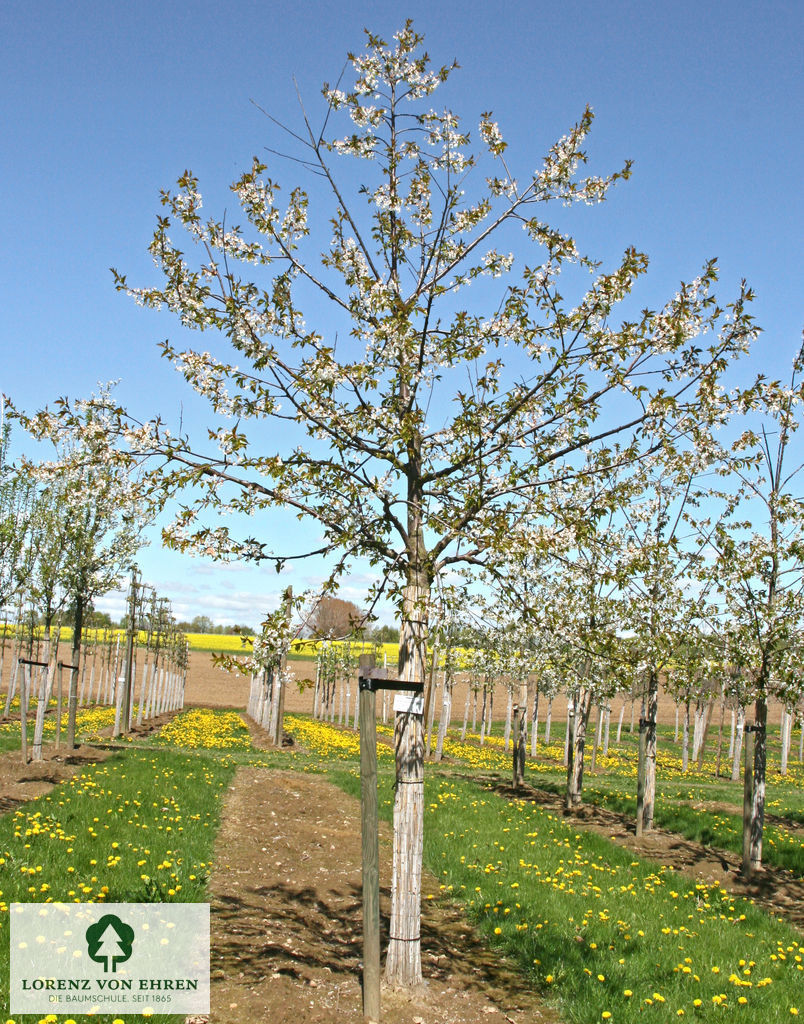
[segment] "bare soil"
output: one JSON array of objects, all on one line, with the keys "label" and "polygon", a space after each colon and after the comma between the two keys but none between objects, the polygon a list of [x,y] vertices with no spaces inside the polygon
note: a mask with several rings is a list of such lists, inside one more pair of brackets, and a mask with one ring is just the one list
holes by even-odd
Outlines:
[{"label": "bare soil", "polygon": [[[240,769],[225,799],[222,826],[217,839],[215,866],[210,881],[212,896],[212,1001],[210,1021],[240,1024],[268,1021],[272,1024],[362,1023],[361,960],[360,818],[358,802],[319,776],[252,768]],[[411,994],[385,988],[382,995],[383,1024],[477,1024],[481,1021],[556,1022],[558,1017],[535,998],[522,976],[485,946],[456,908],[425,899],[422,926],[422,953],[425,984]],[[383,824],[381,834],[381,898],[383,945],[387,942],[391,845],[389,831]],[[425,872],[423,893],[438,896],[438,882]]]}]

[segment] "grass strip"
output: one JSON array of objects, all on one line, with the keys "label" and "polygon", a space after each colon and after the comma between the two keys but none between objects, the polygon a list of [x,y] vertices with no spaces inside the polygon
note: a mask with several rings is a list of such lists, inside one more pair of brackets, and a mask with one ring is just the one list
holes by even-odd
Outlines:
[{"label": "grass strip", "polygon": [[[215,760],[169,751],[143,751],[129,749],[91,766],[47,794],[0,818],[0,972],[0,1012],[8,1013],[8,994],[5,982],[9,972],[8,906],[9,902],[204,902],[208,899],[206,885],[220,814],[222,796],[235,771],[225,758]],[[15,1024],[33,1024],[44,1018],[35,1015],[17,1015]],[[154,1014],[148,1020],[170,1022],[184,1018]],[[101,1014],[92,1018],[106,1024],[117,1018]]]},{"label": "grass strip", "polygon": [[[804,1011],[804,941],[792,928],[716,885],[707,885],[633,856],[602,837],[579,830],[531,802],[505,800],[473,783],[434,773],[425,784],[425,863],[440,879],[445,897],[459,901],[493,947],[514,959],[548,1001],[555,1005],[566,1024],[589,1024],[603,1020],[622,1024],[687,1018],[696,1021],[721,1020],[724,1013],[747,1024],[788,1021]],[[393,782],[388,772],[380,775],[379,812],[388,819]],[[354,772],[333,771],[332,780],[356,796],[360,780]]]}]

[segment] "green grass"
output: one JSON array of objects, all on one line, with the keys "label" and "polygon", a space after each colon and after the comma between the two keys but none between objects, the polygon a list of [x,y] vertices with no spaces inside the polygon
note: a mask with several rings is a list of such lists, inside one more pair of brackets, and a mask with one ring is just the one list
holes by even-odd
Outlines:
[{"label": "green grass", "polygon": [[[492,946],[513,959],[568,1024],[586,1024],[609,1019],[617,1024],[689,1018],[698,1021],[718,1021],[726,1011],[733,1019],[766,1024],[791,1020],[791,1008],[804,1012],[804,943],[793,929],[718,887],[696,884],[684,876],[635,857],[603,838],[576,828],[530,802],[505,800],[473,783],[432,772],[425,785],[425,863],[440,879],[444,898],[458,901]],[[357,796],[360,778],[342,768],[330,777],[345,790]],[[380,812],[389,819],[392,781],[388,772],[380,775]]]},{"label": "green grass", "polygon": [[[225,759],[203,759],[170,751],[142,751],[131,748],[88,768],[42,797],[0,818],[0,926],[4,934],[0,946],[0,1008],[8,1013],[8,999],[4,981],[8,976],[8,903],[13,902],[75,901],[86,902],[206,902],[206,883],[220,811],[221,797],[235,770]],[[33,1024],[40,1016],[17,1015],[16,1024]],[[178,1018],[153,1015],[152,1021],[174,1021]],[[110,1022],[114,1015],[97,1015],[98,1022]]]},{"label": "green grass", "polygon": [[[532,802],[506,800],[464,776],[483,773],[490,781],[509,777],[508,755],[492,743],[483,748],[454,744],[452,767],[428,770],[425,793],[425,862],[440,880],[442,899],[459,901],[491,945],[515,960],[546,1000],[556,1005],[565,1024],[665,1022],[683,1017],[707,1022],[726,1014],[749,1024],[791,1020],[791,1008],[804,1012],[804,948],[801,937],[782,922],[715,886],[705,887],[650,862],[640,860],[603,838],[583,831]],[[216,711],[202,717],[190,710],[178,716],[163,737],[149,736],[0,820],[0,900],[203,901],[222,794],[238,764],[323,772],[349,792],[359,797],[356,744],[351,735],[296,716],[295,732],[313,745],[280,752],[255,750],[239,717]],[[679,829],[699,829],[699,840],[719,843],[730,816],[691,809],[693,801],[729,803],[740,799],[740,787],[702,772],[685,776],[672,769],[664,779],[660,764],[658,809],[674,816]],[[586,796],[628,810],[633,786],[631,749],[624,748],[586,780]],[[804,809],[800,769],[787,781],[772,779],[767,795],[770,812],[791,817]],[[535,784],[562,791],[563,770],[552,747],[545,761],[530,765],[529,776]],[[380,814],[391,819],[393,768],[385,756],[380,762]],[[40,1017],[15,1017],[17,1024],[32,1024]],[[765,843],[769,861],[775,856],[775,843]],[[0,956],[9,957],[6,938]]]},{"label": "green grass", "polygon": [[[672,746],[672,731],[666,728],[660,740],[657,770],[657,795],[654,818],[656,825],[678,833],[686,838],[738,854],[742,852],[742,780],[735,782],[714,775],[714,763],[709,759],[701,770],[693,765],[687,774],[681,771],[676,747]],[[596,774],[589,773],[590,751],[586,751],[583,802],[603,806],[634,819],[636,811],[636,749],[629,739],[619,745],[612,744],[609,758],[599,757]],[[793,822],[804,822],[804,770],[798,760],[791,762],[787,778],[778,774],[778,744],[773,736],[769,746],[766,812]],[[764,834],[763,859],[766,865],[785,868],[799,875],[804,875],[804,835],[799,831],[766,821]],[[566,771],[560,763],[564,746],[553,744],[547,748],[541,747],[536,761],[528,761],[527,779],[534,786],[559,795],[565,792]],[[472,736],[465,745],[452,745],[461,755],[460,760],[480,775],[509,776],[507,755],[502,756],[500,743],[487,745],[482,752]],[[724,808],[715,810],[695,804],[724,804]]]}]

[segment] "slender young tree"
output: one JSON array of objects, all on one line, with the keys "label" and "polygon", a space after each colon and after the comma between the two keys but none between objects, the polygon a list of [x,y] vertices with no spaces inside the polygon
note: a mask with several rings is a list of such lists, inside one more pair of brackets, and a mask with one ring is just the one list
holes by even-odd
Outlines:
[{"label": "slender young tree", "polygon": [[45,557],[39,557],[40,577],[54,580],[63,601],[70,600],[74,610],[71,678],[69,687],[67,745],[74,747],[78,694],[80,651],[84,614],[94,598],[116,587],[143,543],[142,531],[149,514],[149,503],[144,500],[127,458],[111,458],[108,446],[111,425],[106,410],[110,404],[111,392],[107,386],[89,401],[77,403],[75,416],[69,424],[56,423],[48,415],[21,418],[37,440],[51,440],[56,446],[56,459],[29,467],[55,497],[50,524],[50,545],[58,544],[60,556],[54,576]]},{"label": "slender young tree", "polygon": [[660,683],[674,656],[678,655],[682,638],[700,628],[699,614],[703,595],[692,590],[692,580],[713,527],[709,524],[700,529],[692,525],[700,489],[700,475],[710,463],[712,452],[708,436],[698,449],[680,455],[665,452],[645,464],[642,476],[642,499],[622,506],[622,515],[625,523],[623,553],[617,569],[618,582],[626,599],[623,622],[633,633],[631,644],[645,682],[645,713],[640,722],[640,756],[637,785],[637,836],[653,827],[656,788],[657,720]]},{"label": "slender young tree", "polygon": [[[170,431],[161,420],[125,428],[133,453],[160,456],[154,484],[163,496],[194,486],[168,537],[174,546],[212,551],[220,557],[287,558],[253,533],[243,540],[209,513],[286,508],[317,521],[323,541],[317,553],[337,553],[339,568],[356,556],[370,560],[400,606],[400,677],[423,680],[431,587],[438,574],[461,562],[475,564],[504,541],[525,506],[571,469],[574,452],[620,440],[619,459],[631,458],[640,446],[684,433],[720,405],[717,378],[754,336],[745,286],[725,309],[714,298],[714,261],[661,308],[618,322],[617,307],[647,270],[647,256],[630,247],[609,271],[581,253],[574,239],[546,221],[548,205],[597,204],[631,167],[606,175],[582,175],[591,110],[548,150],[535,173],[509,165],[506,144],[490,113],[479,116],[477,151],[455,113],[433,108],[433,95],[458,65],[433,68],[410,22],[387,44],[372,33],[335,87],[325,86],[322,128],[303,110],[301,130],[288,133],[313,186],[282,192],[259,159],[232,185],[246,222],[203,217],[198,181],[189,171],[167,192],[150,249],[164,280],[155,287],[135,288],[118,272],[116,285],[147,307],[172,309],[185,327],[216,335],[215,352],[164,345],[164,354],[222,418],[203,443]],[[410,715],[396,744],[406,784],[396,786],[392,914],[386,975],[394,984],[416,984],[421,978],[419,928],[423,805],[421,716]],[[249,421],[290,423],[287,446],[277,450]],[[464,304],[463,292],[472,283],[485,312]],[[330,124],[346,114],[347,133],[332,135]],[[222,355],[221,334],[235,351]]]},{"label": "slender young tree", "polygon": [[39,535],[34,532],[36,501],[36,485],[29,475],[14,466],[10,458],[11,430],[5,416],[6,398],[0,394],[0,608],[5,608],[27,585],[30,576],[31,560],[35,553],[34,538]]},{"label": "slender young tree", "polygon": [[755,698],[755,718],[747,738],[753,743],[753,763],[746,764],[748,800],[745,804],[743,870],[748,876],[761,865],[764,822],[767,749],[767,713],[769,696],[776,696],[786,706],[793,706],[800,697],[801,678],[797,656],[804,603],[804,501],[797,492],[802,465],[794,456],[792,445],[804,399],[804,346],[794,360],[789,384],[770,383],[763,392],[765,423],[757,430],[746,430],[736,442],[722,472],[739,480],[735,518],[721,522],[711,541],[717,557],[707,566],[720,593],[723,610],[738,641],[741,660]]}]

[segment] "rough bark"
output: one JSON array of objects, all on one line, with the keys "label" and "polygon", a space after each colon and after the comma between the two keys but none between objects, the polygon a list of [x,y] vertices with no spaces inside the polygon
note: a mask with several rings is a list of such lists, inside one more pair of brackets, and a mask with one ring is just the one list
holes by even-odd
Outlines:
[{"label": "rough bark", "polygon": [[745,715],[745,710],[741,704],[737,710],[737,722],[735,744],[733,755],[731,781],[738,781],[740,774],[740,765],[744,733]]},{"label": "rough bark", "polygon": [[767,750],[766,745],[767,711],[767,703],[764,697],[759,697],[756,702],[756,730],[754,744],[753,773],[753,787],[749,827],[750,831],[750,860],[752,873],[761,866],[765,807]]},{"label": "rough bark", "polygon": [[[593,690],[589,687],[583,687],[580,692],[575,702],[575,713],[572,726],[568,728],[569,736],[569,753],[567,779],[566,806],[570,810],[580,805],[582,801],[582,794],[585,748],[585,739],[591,710]],[[568,715],[568,726],[571,719]]]},{"label": "rough bark", "polygon": [[[421,714],[398,712],[395,717],[394,737],[396,768],[396,783],[393,814],[394,828],[391,894],[392,901],[389,944],[385,970],[386,980],[393,985],[409,988],[422,982],[420,930],[421,908],[421,879],[423,836],[423,726]],[[423,571],[410,571],[404,594],[399,653],[399,677],[412,682],[424,680],[426,659],[428,581]]]},{"label": "rough bark", "polygon": [[45,715],[49,701],[55,665],[51,666],[51,627],[49,623],[45,628],[46,640],[43,647],[42,661],[48,664],[46,668],[39,667],[37,673],[39,680],[39,687],[31,755],[33,761],[42,760],[42,751]]},{"label": "rough bark", "polygon": [[781,746],[780,761],[780,773],[783,777],[787,775],[790,740],[792,732],[791,726],[793,721],[791,713],[783,707],[780,731]]},{"label": "rough bark", "polygon": [[513,728],[514,732],[513,751],[513,785],[516,790],[524,784],[525,772],[526,743],[525,722],[526,705],[513,707]]},{"label": "rough bark", "polygon": [[440,717],[435,756],[437,762],[442,760],[444,743],[450,724],[452,706],[453,672],[451,665],[451,660],[448,653],[444,676],[442,695],[442,708]]},{"label": "rough bark", "polygon": [[539,707],[540,689],[537,681],[535,689],[531,728],[531,757],[535,757],[537,752],[538,740],[538,719]]},{"label": "rough bark", "polygon": [[81,637],[83,627],[84,605],[84,593],[76,593],[75,598],[75,612],[70,677],[68,697],[68,718],[66,742],[67,748],[70,750],[75,749],[77,704],[78,692]]},{"label": "rough bark", "polygon": [[471,692],[468,688],[467,690],[461,734],[461,742],[465,740],[468,724],[470,706]]},{"label": "rough bark", "polygon": [[690,701],[686,698],[685,703],[682,742],[682,771],[687,773],[689,765],[689,737],[690,715]]},{"label": "rough bark", "polygon": [[656,722],[658,707],[658,675],[655,671],[651,671],[646,703],[645,730],[645,752],[644,765],[645,779],[644,786],[643,831],[649,831],[653,825],[656,785],[656,764],[657,742]]}]

